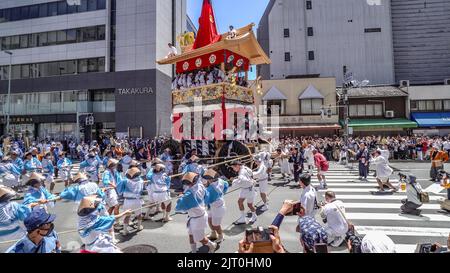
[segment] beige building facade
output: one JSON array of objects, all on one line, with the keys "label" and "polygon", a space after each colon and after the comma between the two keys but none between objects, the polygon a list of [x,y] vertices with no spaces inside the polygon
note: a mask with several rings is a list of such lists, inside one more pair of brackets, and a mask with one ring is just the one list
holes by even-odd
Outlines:
[{"label": "beige building facade", "polygon": [[[336,104],[336,79],[334,78],[313,78],[270,80],[261,81],[261,88],[259,92],[255,92],[255,104],[258,110],[262,108],[259,106],[266,106],[268,116],[275,116],[279,115],[279,119],[277,123],[268,124],[266,129],[270,131],[277,130],[281,136],[330,136],[337,135],[342,126],[339,126]],[[275,113],[276,109],[279,109],[279,113]]]}]

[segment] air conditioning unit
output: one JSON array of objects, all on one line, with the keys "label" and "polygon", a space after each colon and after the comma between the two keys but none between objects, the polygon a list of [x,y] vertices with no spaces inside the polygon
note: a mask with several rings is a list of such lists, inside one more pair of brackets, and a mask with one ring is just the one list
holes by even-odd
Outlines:
[{"label": "air conditioning unit", "polygon": [[385,117],[388,118],[392,119],[392,117],[393,119],[395,115],[394,111],[386,111],[385,113]]},{"label": "air conditioning unit", "polygon": [[445,79],[444,82],[445,85],[450,85],[450,79]]},{"label": "air conditioning unit", "polygon": [[401,80],[400,83],[400,87],[409,87],[410,85],[410,81],[408,80]]}]

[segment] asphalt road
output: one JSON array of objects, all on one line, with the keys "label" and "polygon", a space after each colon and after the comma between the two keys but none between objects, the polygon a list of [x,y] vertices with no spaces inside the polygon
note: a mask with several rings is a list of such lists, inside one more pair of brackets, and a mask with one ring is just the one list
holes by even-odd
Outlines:
[{"label": "asphalt road", "polygon": [[[417,243],[438,242],[446,244],[450,229],[450,215],[438,213],[439,207],[438,200],[444,197],[444,194],[431,194],[431,202],[423,206],[422,217],[399,215],[400,200],[404,198],[405,193],[396,193],[392,195],[380,196],[372,195],[369,191],[375,191],[376,184],[373,176],[369,178],[369,182],[363,183],[357,180],[357,168],[356,163],[351,170],[351,164],[347,167],[332,163],[328,175],[328,182],[329,190],[334,190],[338,198],[346,204],[347,217],[355,224],[358,233],[363,234],[371,230],[382,230],[396,243],[400,252],[414,252]],[[172,216],[174,220],[168,223],[163,223],[157,220],[163,216],[155,216],[156,221],[145,221],[143,231],[124,237],[117,233],[116,238],[120,240],[119,247],[123,248],[139,244],[146,244],[154,246],[161,253],[190,253],[186,225],[186,215],[178,214]],[[302,190],[295,187],[295,182],[287,183],[275,169],[269,189],[270,209],[262,214],[258,209],[258,220],[253,226],[261,226],[265,227],[271,224],[284,200],[298,200]],[[77,232],[72,232],[77,226],[76,205],[72,202],[59,202],[55,207],[50,209],[57,217],[55,224],[60,236],[64,251],[77,252],[81,244]],[[236,226],[231,224],[240,217],[237,202],[239,190],[231,187],[230,192],[225,198],[227,207],[227,212],[223,222],[226,238],[219,248],[217,253],[231,253],[237,250],[238,242],[244,235],[245,229],[250,226]],[[302,251],[299,241],[299,234],[295,232],[297,217],[292,216],[285,218],[280,231],[282,242],[288,251],[294,253]],[[424,189],[432,185],[428,177],[430,163],[391,163],[395,169],[415,174]],[[346,252],[345,247],[331,249],[332,252]],[[0,252],[5,251],[9,245],[0,244]],[[56,193],[63,189],[63,184],[57,183]],[[319,191],[319,201],[323,199],[324,191]],[[398,178],[394,173],[391,179],[395,184]],[[313,180],[313,184],[317,185],[317,180]],[[261,202],[259,196],[256,201]]]}]

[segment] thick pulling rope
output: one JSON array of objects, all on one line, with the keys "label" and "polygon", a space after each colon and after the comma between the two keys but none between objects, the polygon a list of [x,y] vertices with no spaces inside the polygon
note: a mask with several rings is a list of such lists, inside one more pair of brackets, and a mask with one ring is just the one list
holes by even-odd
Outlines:
[{"label": "thick pulling rope", "polygon": [[[170,202],[178,200],[182,195],[178,196],[170,199],[163,202],[158,202],[145,205],[140,208],[132,210],[131,209],[131,213],[135,213],[134,212],[143,210],[143,209],[155,207],[170,201]],[[207,166],[209,168],[217,167],[218,166],[229,163],[234,162],[234,161],[246,158],[253,156],[253,154],[249,154],[249,155],[244,156],[218,163]],[[72,229],[74,230],[69,230],[61,232],[57,232],[59,237],[60,234],[61,235],[69,234],[74,233],[78,233],[80,229]],[[0,242],[0,245],[7,244],[13,244],[19,241],[21,239],[5,241]],[[224,196],[236,191],[237,190],[241,188],[237,188],[224,194]],[[254,159],[250,159],[243,162],[245,164],[250,163]],[[171,178],[177,177],[182,175],[184,174],[182,174],[176,174],[178,175],[173,175],[169,177]],[[53,202],[58,200],[53,199],[48,202]],[[148,180],[143,181],[148,183]],[[175,213],[170,215],[172,216],[176,214]],[[126,215],[123,216],[126,217]]]}]

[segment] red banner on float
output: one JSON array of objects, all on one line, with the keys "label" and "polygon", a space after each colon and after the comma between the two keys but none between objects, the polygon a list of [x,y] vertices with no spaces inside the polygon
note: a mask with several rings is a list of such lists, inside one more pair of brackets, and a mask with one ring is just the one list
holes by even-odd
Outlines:
[{"label": "red banner on float", "polygon": [[249,61],[248,59],[230,51],[226,50],[221,50],[214,52],[210,53],[178,63],[176,65],[176,70],[178,74],[192,71],[212,66],[219,65],[224,62],[227,64],[231,64],[235,67],[242,69],[244,71],[248,71],[249,67]]}]

